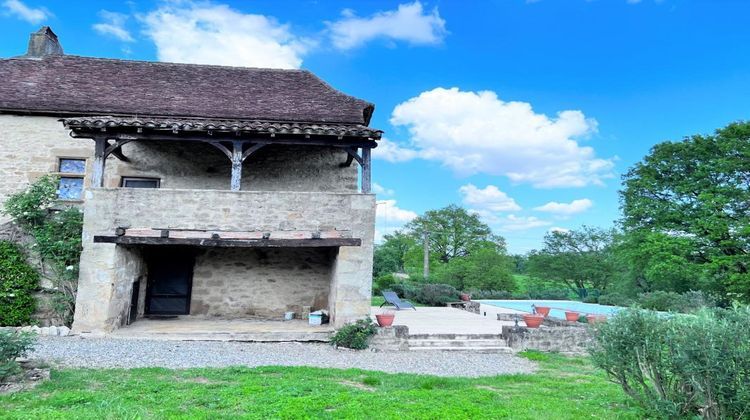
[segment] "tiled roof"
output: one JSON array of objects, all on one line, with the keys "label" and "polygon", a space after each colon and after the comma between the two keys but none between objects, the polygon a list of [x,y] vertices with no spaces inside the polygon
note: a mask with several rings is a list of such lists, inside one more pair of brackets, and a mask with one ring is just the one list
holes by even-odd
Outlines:
[{"label": "tiled roof", "polygon": [[127,118],[107,116],[93,116],[91,117],[78,117],[66,118],[62,120],[65,126],[69,128],[99,129],[104,128],[138,128],[156,131],[188,132],[192,131],[233,132],[242,132],[283,135],[315,135],[380,139],[382,131],[374,129],[358,124],[327,124],[287,123],[247,120],[176,119],[134,118]]},{"label": "tiled roof", "polygon": [[372,104],[336,90],[308,71],[232,67],[91,58],[67,55],[51,55],[42,57],[27,57],[0,59],[0,111],[80,116],[103,115],[202,118],[311,123],[368,125],[374,108]]}]

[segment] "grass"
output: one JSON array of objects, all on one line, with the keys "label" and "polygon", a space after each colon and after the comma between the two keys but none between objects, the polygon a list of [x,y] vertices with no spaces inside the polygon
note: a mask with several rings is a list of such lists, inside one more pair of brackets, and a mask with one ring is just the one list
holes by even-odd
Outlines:
[{"label": "grass", "polygon": [[32,390],[0,397],[0,418],[64,418],[87,419],[118,418],[393,418],[511,418],[518,419],[639,418],[639,412],[626,404],[626,399],[619,387],[611,383],[585,359],[533,352],[525,354],[541,367],[536,374],[502,376],[470,379],[384,373],[352,369],[344,370],[301,367],[277,367],[170,370],[158,368],[97,370],[89,369],[53,370],[51,379]]}]

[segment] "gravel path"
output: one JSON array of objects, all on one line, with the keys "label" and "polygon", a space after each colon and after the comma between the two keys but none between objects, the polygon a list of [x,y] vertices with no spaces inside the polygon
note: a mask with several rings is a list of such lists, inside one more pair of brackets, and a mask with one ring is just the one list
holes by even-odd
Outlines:
[{"label": "gravel path", "polygon": [[394,352],[382,353],[366,351],[337,350],[327,344],[299,343],[262,343],[183,341],[168,341],[128,339],[64,337],[40,337],[35,350],[29,357],[43,359],[55,365],[68,367],[121,368],[150,367],[183,368],[204,367],[248,366],[252,367],[273,365],[294,366],[311,366],[327,368],[355,368],[388,372],[471,377],[534,372],[535,368],[534,362],[509,354],[494,354],[451,352]]}]

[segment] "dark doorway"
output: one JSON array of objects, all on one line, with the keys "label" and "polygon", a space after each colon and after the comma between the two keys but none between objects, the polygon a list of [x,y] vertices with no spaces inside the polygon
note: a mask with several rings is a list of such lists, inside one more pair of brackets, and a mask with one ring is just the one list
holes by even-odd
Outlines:
[{"label": "dark doorway", "polygon": [[189,314],[194,262],[195,258],[190,249],[167,247],[150,248],[147,253],[148,277],[146,300],[146,315],[184,315]]},{"label": "dark doorway", "polygon": [[132,288],[133,288],[131,298],[131,305],[127,324],[129,325],[134,322],[135,322],[138,314],[138,306],[140,286],[140,280],[134,282]]}]

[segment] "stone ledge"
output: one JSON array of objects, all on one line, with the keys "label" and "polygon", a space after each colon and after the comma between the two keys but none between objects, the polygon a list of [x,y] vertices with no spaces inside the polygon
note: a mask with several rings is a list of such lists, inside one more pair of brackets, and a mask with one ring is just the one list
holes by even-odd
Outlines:
[{"label": "stone ledge", "polygon": [[376,334],[371,338],[369,348],[373,351],[409,351],[409,330],[407,326],[403,325],[395,325],[391,327],[378,328]]},{"label": "stone ledge", "polygon": [[564,326],[566,327],[552,327],[544,325],[537,329],[530,329],[525,327],[503,326],[502,333],[506,339],[509,347],[516,351],[533,350],[556,352],[572,355],[583,355],[588,354],[588,347],[594,338],[591,329],[584,326],[576,327]]}]

